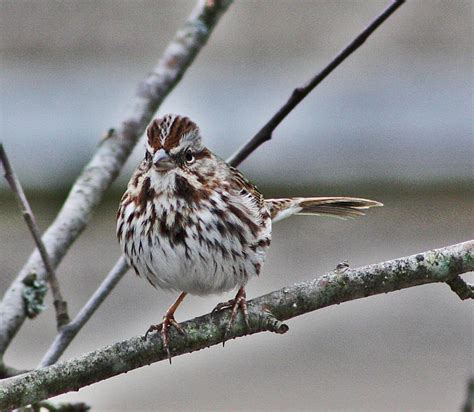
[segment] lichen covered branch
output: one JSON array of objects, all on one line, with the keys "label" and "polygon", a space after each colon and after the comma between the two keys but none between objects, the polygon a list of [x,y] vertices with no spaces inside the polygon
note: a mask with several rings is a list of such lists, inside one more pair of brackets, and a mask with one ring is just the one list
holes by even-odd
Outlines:
[{"label": "lichen covered branch", "polygon": [[[365,297],[436,282],[447,283],[461,274],[474,270],[474,240],[414,255],[355,269],[337,270],[310,281],[300,283],[248,301],[250,327],[248,331],[241,317],[232,328],[232,337],[239,337],[269,330],[283,334],[288,328],[282,321],[328,306]],[[92,384],[111,377],[167,358],[167,354],[163,347],[159,334],[153,334],[146,340],[141,337],[135,337],[46,368],[42,368],[22,375],[1,381],[0,386],[0,409],[13,408],[35,402]],[[230,311],[224,311],[213,315],[209,314],[181,323],[186,332],[184,336],[171,331],[171,354],[176,356],[206,348],[221,343]]]},{"label": "lichen covered branch", "polygon": [[[69,248],[86,226],[95,208],[101,201],[104,193],[116,178],[136,143],[162,102],[179,81],[207,41],[214,27],[233,0],[222,0],[208,1],[200,0],[182,29],[178,31],[154,69],[140,85],[125,119],[107,138],[102,141],[94,155],[74,184],[59,214],[42,237],[53,267],[57,267]],[[22,299],[23,279],[32,272],[37,273],[39,279],[46,279],[47,275],[42,267],[40,255],[36,251],[30,257],[10,287],[6,291],[0,306],[0,355],[3,354],[25,319],[25,307]]]}]

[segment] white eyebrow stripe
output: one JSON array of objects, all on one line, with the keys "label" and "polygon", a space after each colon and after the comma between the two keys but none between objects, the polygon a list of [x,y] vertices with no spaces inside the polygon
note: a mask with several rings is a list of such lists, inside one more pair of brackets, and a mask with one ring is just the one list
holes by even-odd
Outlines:
[{"label": "white eyebrow stripe", "polygon": [[173,125],[177,117],[177,115],[171,114],[170,115],[166,115],[161,123],[160,128],[160,142],[163,147],[166,140],[169,135]]}]

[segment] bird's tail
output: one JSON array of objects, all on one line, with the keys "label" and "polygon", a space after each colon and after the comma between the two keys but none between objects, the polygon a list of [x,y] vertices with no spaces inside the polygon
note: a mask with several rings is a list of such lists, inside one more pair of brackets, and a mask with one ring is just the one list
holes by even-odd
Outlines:
[{"label": "bird's tail", "polygon": [[273,222],[281,220],[295,214],[302,215],[326,215],[341,218],[349,218],[364,215],[364,210],[373,207],[384,206],[379,202],[367,199],[347,197],[310,197],[308,198],[293,198],[271,199],[266,199],[265,203],[270,213]]}]

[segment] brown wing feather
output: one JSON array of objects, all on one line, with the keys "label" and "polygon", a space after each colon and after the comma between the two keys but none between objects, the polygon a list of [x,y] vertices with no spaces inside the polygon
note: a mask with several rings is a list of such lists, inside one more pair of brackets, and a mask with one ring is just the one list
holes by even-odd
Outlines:
[{"label": "brown wing feather", "polygon": [[255,199],[256,204],[260,209],[264,209],[266,204],[265,205],[265,200],[262,194],[258,191],[257,187],[250,182],[244,177],[240,171],[233,167],[230,167],[231,174],[233,182],[235,183],[235,187],[244,195],[247,193]]}]

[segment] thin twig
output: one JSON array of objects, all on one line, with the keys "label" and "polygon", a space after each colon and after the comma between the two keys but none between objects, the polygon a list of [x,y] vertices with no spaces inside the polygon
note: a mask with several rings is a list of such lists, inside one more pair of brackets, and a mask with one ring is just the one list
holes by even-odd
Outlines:
[{"label": "thin twig", "polygon": [[30,370],[22,369],[17,369],[4,364],[3,362],[0,362],[0,380],[22,374],[26,373]]},{"label": "thin twig", "polygon": [[73,320],[58,333],[47,352],[41,361],[38,367],[44,367],[54,364],[60,357],[83,326],[87,322],[125,274],[129,268],[124,258],[120,257],[114,266],[98,288]]},{"label": "thin twig", "polygon": [[55,404],[51,402],[39,402],[31,406],[33,412],[40,411],[45,409],[50,412],[85,412],[90,411],[91,407],[85,403],[81,402],[75,403],[63,403]]},{"label": "thin twig", "polygon": [[465,281],[459,276],[457,276],[447,282],[453,292],[457,294],[461,300],[474,299],[474,286],[469,284]]},{"label": "thin twig", "polygon": [[466,393],[466,399],[464,404],[462,408],[462,412],[472,412],[474,409],[474,375],[472,375],[468,380],[467,384]]},{"label": "thin twig", "polygon": [[382,13],[362,32],[346,47],[320,72],[311,79],[304,85],[293,90],[292,94],[288,100],[262,128],[259,132],[229,158],[227,162],[234,166],[239,165],[251,153],[262,144],[272,138],[272,133],[285,117],[321,82],[351,54],[360,47],[375,30],[403,4],[406,0],[396,0]]},{"label": "thin twig", "polygon": [[[164,52],[162,57],[147,78],[141,83],[124,120],[110,137],[102,141],[94,155],[74,184],[60,212],[43,236],[43,241],[49,252],[52,266],[56,267],[65,255],[69,248],[85,228],[91,217],[93,211],[101,201],[104,193],[116,178],[132,150],[162,102],[180,80],[199,52],[207,42],[215,26],[233,0],[216,0],[212,2],[200,0],[183,27],[177,33]],[[25,319],[25,312],[22,298],[23,280],[30,272],[35,271],[41,280],[47,276],[42,268],[40,255],[33,253],[6,292],[0,305],[0,356],[4,353]]]},{"label": "thin twig", "polygon": [[53,297],[54,306],[56,310],[56,315],[57,329],[59,330],[68,323],[70,319],[67,310],[67,303],[62,296],[59,283],[45,246],[41,238],[41,235],[32,210],[24,192],[21,184],[9,160],[2,143],[0,143],[0,161],[3,165],[4,171],[4,176],[14,194],[25,221],[31,233],[37,248],[41,256],[51,289]]},{"label": "thin twig", "polygon": [[[370,296],[431,283],[446,282],[460,274],[474,270],[474,240],[414,255],[356,269],[349,268],[343,272],[335,271],[313,280],[287,287],[252,300],[248,302],[250,329],[246,327],[241,315],[231,330],[232,337],[239,337],[269,330],[284,334],[289,328],[281,322],[297,316],[329,306]],[[167,359],[167,353],[162,344],[160,334],[156,333],[145,339],[141,337],[135,337],[46,368],[38,369],[20,376],[10,378],[0,382],[0,408],[13,408],[35,402],[92,384],[151,363]],[[173,330],[171,334],[171,350],[173,357],[221,343],[230,311],[226,310],[216,314],[208,314],[181,324],[187,333],[182,335]]]}]

